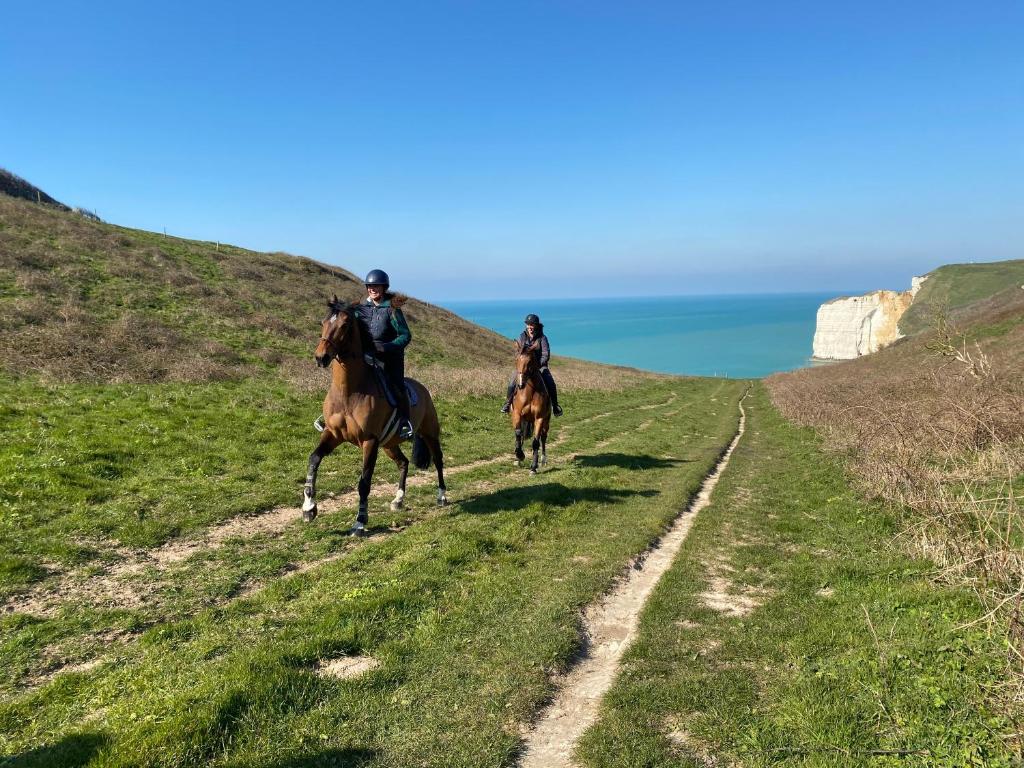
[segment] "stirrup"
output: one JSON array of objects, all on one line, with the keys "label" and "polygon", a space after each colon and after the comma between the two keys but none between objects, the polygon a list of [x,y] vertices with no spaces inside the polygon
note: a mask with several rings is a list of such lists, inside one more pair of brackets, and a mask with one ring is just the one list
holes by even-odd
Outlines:
[{"label": "stirrup", "polygon": [[508,414],[510,412],[511,408],[511,403],[505,403],[502,407],[500,412],[504,414]]},{"label": "stirrup", "polygon": [[322,414],[313,422],[313,426],[316,431],[321,432],[325,431],[325,420]]},{"label": "stirrup", "polygon": [[414,427],[409,419],[405,419],[400,425],[398,431],[399,437],[403,439],[409,439],[413,437],[415,433]]}]

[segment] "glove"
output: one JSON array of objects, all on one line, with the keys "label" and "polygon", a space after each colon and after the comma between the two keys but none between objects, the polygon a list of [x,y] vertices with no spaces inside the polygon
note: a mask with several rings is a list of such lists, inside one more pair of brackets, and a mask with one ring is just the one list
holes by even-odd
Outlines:
[{"label": "glove", "polygon": [[373,343],[378,354],[382,354],[386,352],[386,344],[383,342],[377,341]]},{"label": "glove", "polygon": [[368,366],[375,367],[378,365],[378,362],[374,356],[367,353],[363,355],[364,361]]}]

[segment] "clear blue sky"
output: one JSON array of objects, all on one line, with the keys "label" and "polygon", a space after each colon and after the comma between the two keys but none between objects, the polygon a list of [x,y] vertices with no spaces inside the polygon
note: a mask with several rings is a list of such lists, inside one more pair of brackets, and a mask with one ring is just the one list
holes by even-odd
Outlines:
[{"label": "clear blue sky", "polygon": [[454,2],[278,3],[87,2],[5,3],[0,24],[0,163],[66,202],[96,209],[107,221],[186,236],[307,255],[361,272],[378,265],[390,271],[398,288],[432,299],[895,288],[942,262],[1024,258],[1024,3],[999,1],[714,2]]}]

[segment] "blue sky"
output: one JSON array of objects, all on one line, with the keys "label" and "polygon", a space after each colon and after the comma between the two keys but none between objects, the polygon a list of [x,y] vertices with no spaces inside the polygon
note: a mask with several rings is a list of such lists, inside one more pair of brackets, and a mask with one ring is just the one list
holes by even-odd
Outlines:
[{"label": "blue sky", "polygon": [[95,209],[109,222],[181,235],[307,255],[360,272],[383,266],[402,290],[433,299],[898,288],[942,262],[1024,258],[1024,2],[620,2],[550,2],[268,3],[18,3],[5,6],[0,35],[0,163],[65,202]]}]

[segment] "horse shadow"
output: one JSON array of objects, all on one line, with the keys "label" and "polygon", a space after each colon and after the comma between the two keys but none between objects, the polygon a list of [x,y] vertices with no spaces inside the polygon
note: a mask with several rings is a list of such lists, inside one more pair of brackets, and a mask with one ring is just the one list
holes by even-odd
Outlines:
[{"label": "horse shadow", "polygon": [[521,508],[535,502],[540,502],[553,507],[567,507],[577,502],[614,503],[630,497],[642,497],[647,498],[658,495],[659,491],[652,489],[635,490],[593,487],[571,488],[559,483],[550,482],[533,485],[516,486],[470,497],[458,502],[459,511],[471,514],[489,514]]},{"label": "horse shadow", "polygon": [[87,765],[110,740],[107,735],[96,733],[81,733],[66,736],[57,742],[32,749],[22,753],[7,757],[0,756],[0,765],[4,768],[80,768]]},{"label": "horse shadow", "polygon": [[649,455],[633,454],[626,454],[618,452],[609,452],[589,455],[577,455],[574,460],[575,465],[581,467],[600,468],[612,466],[627,469],[667,469],[686,463],[692,463],[692,459],[663,458]]}]

